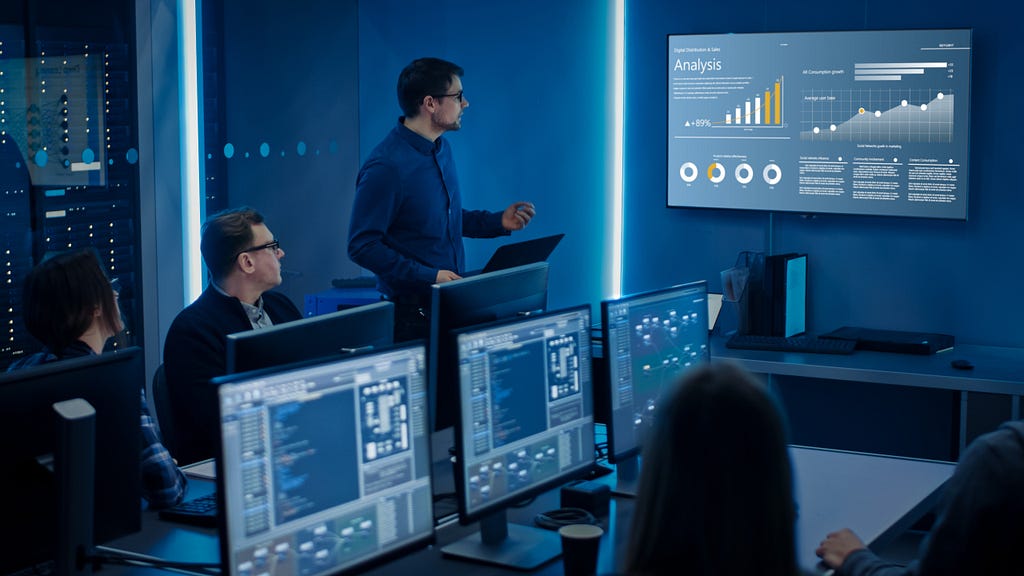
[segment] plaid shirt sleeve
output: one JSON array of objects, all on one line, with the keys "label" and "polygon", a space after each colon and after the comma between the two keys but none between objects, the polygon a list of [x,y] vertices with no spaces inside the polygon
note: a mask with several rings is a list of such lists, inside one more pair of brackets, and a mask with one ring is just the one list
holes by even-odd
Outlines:
[{"label": "plaid shirt sleeve", "polygon": [[181,502],[187,487],[187,479],[162,443],[157,429],[148,409],[143,390],[141,410],[142,451],[140,456],[142,487],[143,496],[149,503],[150,508],[156,509],[172,506]]}]

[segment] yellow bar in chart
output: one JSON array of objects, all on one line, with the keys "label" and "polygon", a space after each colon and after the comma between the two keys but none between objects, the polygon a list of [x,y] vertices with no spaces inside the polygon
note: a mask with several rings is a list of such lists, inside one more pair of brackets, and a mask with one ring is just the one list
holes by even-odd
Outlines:
[{"label": "yellow bar in chart", "polygon": [[764,124],[771,124],[771,103],[770,92],[766,90],[764,94],[764,103],[765,101],[764,110]]},{"label": "yellow bar in chart", "polygon": [[781,85],[781,78],[780,81],[777,81],[774,86],[774,100],[773,100],[775,108],[774,113],[774,124],[781,124],[781,108],[780,104],[781,98],[780,99]]}]

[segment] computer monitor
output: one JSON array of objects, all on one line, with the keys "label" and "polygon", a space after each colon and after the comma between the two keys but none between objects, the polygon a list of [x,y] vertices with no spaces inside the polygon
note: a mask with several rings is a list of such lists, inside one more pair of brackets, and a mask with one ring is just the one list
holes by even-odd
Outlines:
[{"label": "computer monitor", "polygon": [[381,350],[217,378],[220,441],[217,459],[217,476],[222,567],[221,574],[232,576],[257,574],[318,576],[369,566],[429,543],[434,535],[428,428],[426,418],[426,348],[421,341]]},{"label": "computer monitor", "polygon": [[0,374],[0,458],[4,465],[0,477],[0,492],[6,500],[0,531],[0,571],[4,574],[55,559],[57,530],[56,487],[51,465],[57,439],[53,404],[73,398],[83,398],[95,409],[95,461],[93,543],[100,544],[139,530],[141,521],[140,446],[140,388],[145,382],[144,355],[139,347],[131,347],[119,351],[60,361]]},{"label": "computer monitor", "polygon": [[595,465],[593,401],[590,334],[591,316],[589,304],[530,317],[513,319],[457,331],[455,356],[458,366],[458,419],[456,423],[456,490],[461,524],[480,521],[480,531],[441,549],[443,554],[523,569],[532,569],[560,555],[559,533],[535,527],[507,523],[506,508],[582,475]]},{"label": "computer monitor", "polygon": [[384,301],[302,319],[262,329],[239,332],[227,336],[227,373],[231,374],[329,356],[389,346],[393,343],[394,325],[394,303]]},{"label": "computer monitor", "polygon": [[605,375],[597,380],[602,383],[600,406],[607,406],[607,414],[598,414],[606,423],[608,442],[608,460],[617,465],[618,479],[617,492],[635,493],[637,456],[640,452],[662,394],[678,382],[680,374],[695,364],[707,362],[710,357],[708,321],[709,308],[706,281],[698,281],[671,287],[606,300],[601,303],[603,348]]},{"label": "computer monitor", "polygon": [[430,354],[431,388],[429,397],[431,421],[436,432],[453,426],[457,417],[454,400],[457,388],[457,371],[452,352],[454,345],[453,330],[479,324],[538,313],[546,309],[549,265],[545,262],[540,262],[433,285],[430,318]]}]

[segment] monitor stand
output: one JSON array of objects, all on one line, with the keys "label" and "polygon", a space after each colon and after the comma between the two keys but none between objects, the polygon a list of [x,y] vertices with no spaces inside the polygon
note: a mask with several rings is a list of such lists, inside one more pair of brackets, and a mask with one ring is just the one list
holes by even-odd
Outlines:
[{"label": "monitor stand", "polygon": [[560,556],[561,552],[561,541],[558,532],[535,527],[508,523],[506,509],[480,519],[480,531],[443,547],[441,552],[445,555],[523,570],[532,570]]},{"label": "monitor stand", "polygon": [[93,501],[95,458],[95,410],[85,399],[76,398],[53,404],[57,433],[57,441],[54,456],[54,469],[57,480],[58,534],[57,541],[56,574],[76,576],[92,574],[92,563],[87,560],[93,549]]},{"label": "monitor stand", "polygon": [[634,456],[623,460],[616,462],[616,481],[615,486],[611,492],[616,495],[632,497],[636,497],[639,477],[640,460],[639,456]]},{"label": "monitor stand", "polygon": [[440,525],[454,519],[458,511],[457,507],[454,477],[453,460],[450,450],[454,445],[454,428],[448,427],[431,434],[432,483],[433,493],[435,524]]}]

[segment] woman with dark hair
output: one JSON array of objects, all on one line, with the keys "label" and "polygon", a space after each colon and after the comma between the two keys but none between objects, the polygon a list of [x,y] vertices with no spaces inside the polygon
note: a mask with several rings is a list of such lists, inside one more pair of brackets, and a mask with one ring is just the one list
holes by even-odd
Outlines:
[{"label": "woman with dark hair", "polygon": [[[103,353],[107,340],[121,332],[123,327],[115,289],[105,274],[96,253],[92,249],[86,248],[61,253],[45,260],[34,268],[25,279],[23,293],[23,313],[26,329],[45,347],[39,353],[20,359],[8,367],[8,371],[73,358]],[[143,495],[153,509],[178,504],[183,498],[187,485],[187,480],[163,445],[146,405],[144,390],[140,388],[141,398],[141,475]]]},{"label": "woman with dark hair", "polygon": [[763,385],[736,364],[717,363],[693,368],[663,400],[644,446],[643,464],[624,571],[632,576],[683,575],[694,576],[729,575],[792,576],[798,575],[795,546],[795,514],[791,466],[787,449],[786,428],[782,412]]},{"label": "woman with dark hair", "polygon": [[123,329],[115,292],[103,271],[95,252],[90,249],[81,249],[55,255],[35,267],[25,279],[23,291],[23,316],[26,329],[45,347],[41,355],[27,357],[15,363],[9,369],[43,363],[63,358],[102,353],[106,341]]}]

